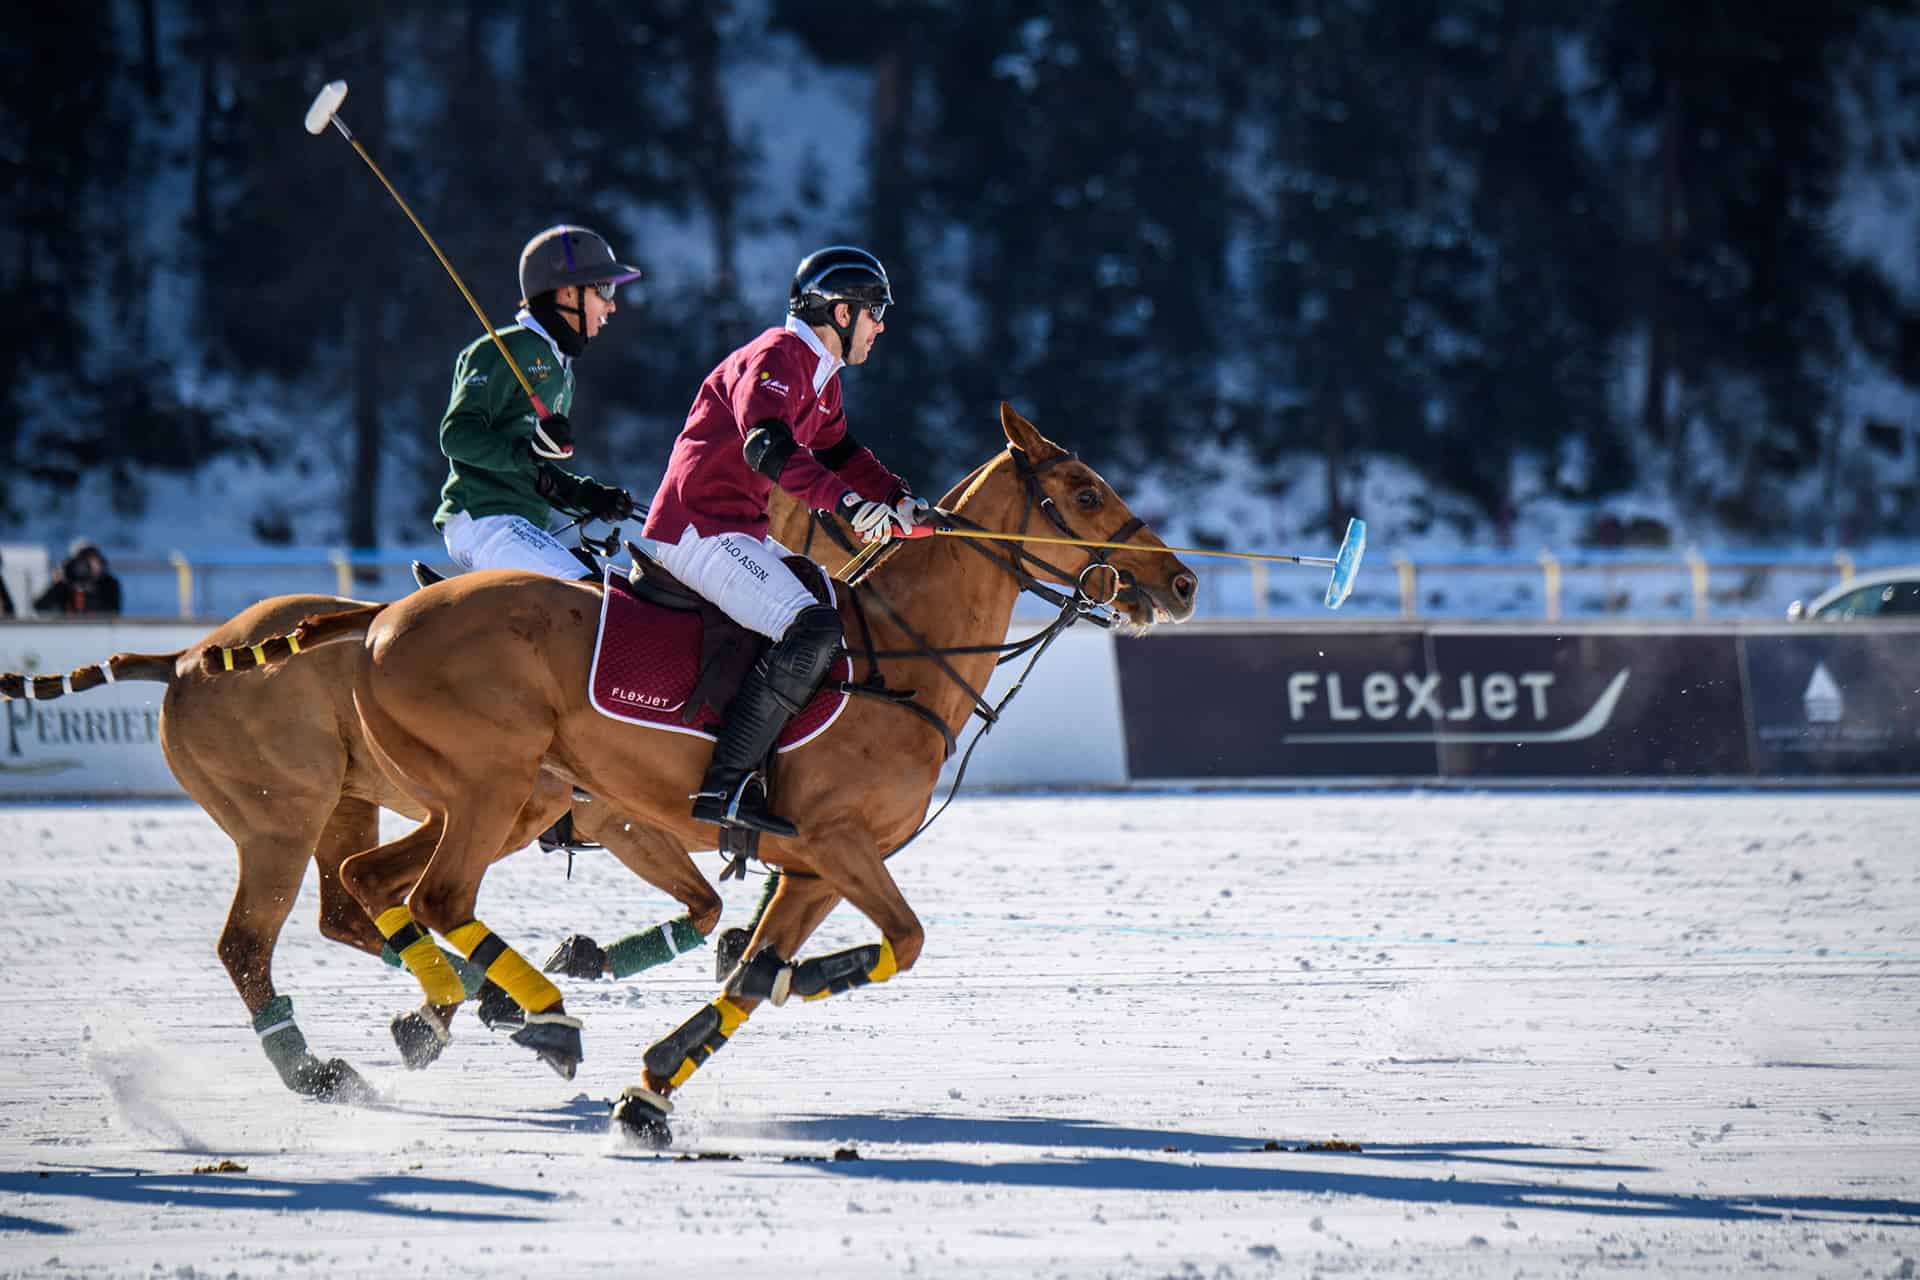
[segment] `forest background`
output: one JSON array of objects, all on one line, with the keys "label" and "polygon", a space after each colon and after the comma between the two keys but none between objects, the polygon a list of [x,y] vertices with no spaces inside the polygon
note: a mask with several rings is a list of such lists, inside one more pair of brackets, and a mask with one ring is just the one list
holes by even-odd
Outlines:
[{"label": "forest background", "polygon": [[159,553],[159,543],[421,545],[444,468],[434,443],[454,355],[480,327],[403,215],[348,146],[300,129],[307,103],[330,78],[352,86],[342,113],[499,323],[512,317],[518,249],[535,229],[563,219],[599,228],[648,275],[581,363],[576,418],[582,468],[648,497],[698,382],[723,353],[783,317],[785,284],[801,253],[838,240],[868,245],[888,263],[898,301],[876,359],[847,376],[854,430],[924,492],[938,492],[993,447],[1002,398],[1088,457],[1170,535],[1212,546],[1329,538],[1358,511],[1384,540],[1419,546],[1838,545],[1913,537],[1920,458],[1920,27],[1911,4],[1785,0],[1288,0],[1246,5],[1133,0],[739,0],[240,3],[229,0],[104,0],[10,10],[0,51],[0,460],[0,541],[100,538],[110,553]]}]

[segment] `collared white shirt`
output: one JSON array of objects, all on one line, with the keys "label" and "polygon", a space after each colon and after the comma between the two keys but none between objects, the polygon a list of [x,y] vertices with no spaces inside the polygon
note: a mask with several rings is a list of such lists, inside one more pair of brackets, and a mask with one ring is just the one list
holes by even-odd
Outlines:
[{"label": "collared white shirt", "polygon": [[818,357],[820,361],[813,376],[812,388],[815,395],[819,395],[827,383],[839,369],[845,366],[845,362],[831,353],[824,345],[811,326],[796,316],[789,315],[784,327],[801,338]]}]

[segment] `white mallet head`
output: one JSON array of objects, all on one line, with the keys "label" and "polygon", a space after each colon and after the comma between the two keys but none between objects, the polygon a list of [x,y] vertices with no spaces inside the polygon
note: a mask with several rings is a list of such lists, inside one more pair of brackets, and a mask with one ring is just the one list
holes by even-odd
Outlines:
[{"label": "white mallet head", "polygon": [[314,100],[305,117],[305,126],[308,132],[315,135],[323,133],[331,122],[347,94],[347,83],[341,79],[326,84]]}]

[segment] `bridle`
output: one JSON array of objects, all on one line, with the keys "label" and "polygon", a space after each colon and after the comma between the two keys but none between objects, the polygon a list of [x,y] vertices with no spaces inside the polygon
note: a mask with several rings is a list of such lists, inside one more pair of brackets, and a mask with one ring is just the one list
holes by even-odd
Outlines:
[{"label": "bridle", "polygon": [[[1021,545],[961,539],[966,545],[997,562],[1016,579],[1022,591],[1046,600],[1059,608],[1072,608],[1100,624],[1110,626],[1110,621],[1085,610],[1108,608],[1136,584],[1130,572],[1110,564],[1110,548],[1088,549],[1088,562],[1077,574],[1069,573]],[[1055,529],[1067,538],[1080,539],[1083,535],[1069,524],[1051,497],[1040,489],[1040,475],[1060,463],[1077,461],[1077,455],[1066,451],[1034,463],[1025,451],[1011,444],[1007,446],[1028,497],[1019,532],[1026,534],[1036,508],[1045,514]],[[1146,525],[1144,520],[1135,515],[1100,542],[1124,543]],[[1087,589],[1088,577],[1103,569],[1112,575],[1112,588],[1103,598],[1095,599]],[[1036,566],[1060,581],[1074,584],[1069,596],[1040,581],[1027,570],[1028,563]],[[935,513],[949,530],[969,527],[985,532],[983,527],[954,513]]]},{"label": "bridle", "polygon": [[[1113,624],[1108,610],[1121,594],[1137,586],[1131,573],[1110,563],[1111,548],[1089,548],[1087,564],[1075,572],[1061,568],[1019,544],[965,538],[967,528],[989,533],[985,527],[955,512],[935,508],[932,518],[968,547],[983,555],[1015,579],[1021,591],[1045,600],[1060,610],[1055,618],[1030,637],[1000,644],[943,647],[933,645],[899,615],[877,588],[865,580],[879,556],[847,585],[863,588],[847,592],[862,636],[861,646],[846,645],[849,658],[866,662],[869,674],[863,682],[845,681],[838,687],[847,694],[881,699],[919,716],[942,734],[948,759],[959,748],[955,732],[911,691],[888,688],[879,667],[880,660],[928,660],[972,700],[972,712],[983,721],[962,757],[946,800],[915,832],[886,856],[890,857],[918,837],[952,803],[974,749],[1022,687],[1039,658],[1058,636],[1083,618],[1105,628]],[[1054,466],[1078,459],[1068,451],[1035,462],[1019,446],[1007,445],[1027,497],[1019,531],[1025,534],[1037,509],[1066,537],[1081,538],[1040,485],[1040,476]],[[997,653],[996,667],[1030,653],[1025,669],[997,704],[991,703],[954,668],[949,657]],[[902,650],[876,650],[866,609],[869,601],[916,646]],[[1086,591],[1088,578],[1102,568],[1113,575],[1113,590],[1097,600]],[[1101,542],[1124,543],[1145,527],[1145,521],[1134,515]],[[1065,592],[1039,579],[1029,565],[1070,586]],[[844,538],[835,523],[830,534]]]}]

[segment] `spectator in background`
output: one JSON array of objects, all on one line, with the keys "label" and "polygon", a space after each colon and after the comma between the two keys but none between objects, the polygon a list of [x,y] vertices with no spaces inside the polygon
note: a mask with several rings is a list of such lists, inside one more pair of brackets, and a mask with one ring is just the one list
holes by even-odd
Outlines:
[{"label": "spectator in background", "polygon": [[118,614],[121,610],[121,590],[119,581],[109,571],[106,559],[97,546],[85,539],[75,541],[68,557],[48,587],[34,602],[34,607],[40,612],[70,615],[97,614]]}]

